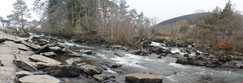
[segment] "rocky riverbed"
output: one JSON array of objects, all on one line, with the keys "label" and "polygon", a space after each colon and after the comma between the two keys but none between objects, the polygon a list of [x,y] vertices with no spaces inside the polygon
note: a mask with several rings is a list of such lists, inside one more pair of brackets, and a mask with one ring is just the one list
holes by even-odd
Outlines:
[{"label": "rocky riverbed", "polygon": [[190,43],[181,45],[174,42],[169,42],[165,40],[143,40],[137,49],[126,47],[119,45],[104,45],[76,43],[70,40],[62,39],[44,35],[37,35],[33,34],[28,38],[23,38],[6,34],[0,31],[0,66],[0,83],[50,83],[101,83],[99,82],[108,83],[243,83],[242,74],[243,74],[242,65],[242,56],[236,56],[232,55],[228,56],[221,56],[209,54],[200,51],[193,48],[194,44]]}]

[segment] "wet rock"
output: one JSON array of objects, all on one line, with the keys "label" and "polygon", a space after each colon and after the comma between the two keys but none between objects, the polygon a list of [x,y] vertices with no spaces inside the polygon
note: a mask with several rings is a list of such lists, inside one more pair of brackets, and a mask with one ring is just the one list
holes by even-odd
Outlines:
[{"label": "wet rock", "polygon": [[56,53],[52,52],[48,52],[44,53],[41,53],[41,55],[48,57],[53,57],[57,55]]},{"label": "wet rock", "polygon": [[189,49],[185,49],[185,51],[189,54],[191,54],[191,51]]},{"label": "wet rock", "polygon": [[228,56],[219,56],[218,58],[220,61],[225,63],[231,61],[232,59],[230,55],[226,55]]},{"label": "wet rock", "polygon": [[81,68],[82,71],[86,74],[90,76],[92,76],[96,74],[101,74],[102,70],[101,72],[101,69],[96,66],[87,64],[88,63],[81,63],[76,65],[80,66],[78,67]]},{"label": "wet rock", "polygon": [[32,71],[32,72],[37,71],[37,67],[36,69],[35,64],[34,66],[31,62],[17,59],[16,58],[13,62],[15,65],[25,70]]},{"label": "wet rock", "polygon": [[170,54],[172,52],[170,50],[161,48],[159,47],[154,47],[156,48],[152,48],[151,52],[154,53],[159,54],[157,55],[165,53],[166,54]]},{"label": "wet rock", "polygon": [[18,71],[20,72],[16,72],[15,74],[17,78],[21,78],[27,76],[33,75],[33,74],[27,71]]},{"label": "wet rock", "polygon": [[48,72],[48,74],[53,75],[51,76],[62,77],[75,77],[80,75],[81,71],[81,69],[73,66],[67,65],[56,65],[58,66],[53,66],[49,67],[46,69],[44,70]]},{"label": "wet rock", "polygon": [[123,56],[117,53],[115,53],[113,54],[119,57],[121,57]]},{"label": "wet rock", "polygon": [[68,49],[64,48],[63,50],[62,48],[62,52],[66,53],[66,55],[76,57],[81,57],[81,54]]},{"label": "wet rock", "polygon": [[201,53],[199,53],[196,49],[195,52],[196,55],[201,55]]},{"label": "wet rock", "polygon": [[80,58],[69,58],[71,59],[67,59],[66,62],[68,65],[76,64],[82,61],[82,59]]},{"label": "wet rock", "polygon": [[114,45],[113,44],[112,49],[118,49],[122,50],[126,50],[129,49],[120,45]]},{"label": "wet rock", "polygon": [[230,55],[232,60],[243,60],[243,56],[237,55]]},{"label": "wet rock", "polygon": [[227,62],[222,65],[224,67],[234,68],[238,68],[237,64],[231,61],[229,62]]},{"label": "wet rock", "polygon": [[19,82],[22,83],[60,83],[60,80],[52,76],[48,75],[34,75],[30,76],[26,76],[22,78],[19,79]]},{"label": "wet rock", "polygon": [[44,62],[36,62],[36,65],[37,69],[42,69],[47,68],[52,65]]},{"label": "wet rock", "polygon": [[148,54],[148,53],[142,50],[135,50],[131,53],[136,55],[147,56]]},{"label": "wet rock", "polygon": [[38,55],[34,55],[30,57],[30,60],[37,62],[43,62],[43,64],[45,64],[49,66],[58,65],[62,64],[61,63],[61,62],[55,60],[44,56]]},{"label": "wet rock", "polygon": [[127,83],[162,83],[163,81],[162,77],[156,75],[148,74],[127,74],[126,76],[125,74],[125,79]]},{"label": "wet rock", "polygon": [[189,57],[189,54],[184,54],[184,57]]},{"label": "wet rock", "polygon": [[53,51],[57,52],[62,50],[62,48],[58,46],[52,46],[54,47],[49,47],[51,51]]},{"label": "wet rock", "polygon": [[111,74],[100,74],[98,75],[94,75],[93,77],[97,80],[101,82],[112,78],[115,78],[115,76]]},{"label": "wet rock", "polygon": [[243,65],[242,65],[238,68],[243,69]]},{"label": "wet rock", "polygon": [[81,53],[86,54],[90,54],[91,55],[92,54],[92,50],[80,50]]}]

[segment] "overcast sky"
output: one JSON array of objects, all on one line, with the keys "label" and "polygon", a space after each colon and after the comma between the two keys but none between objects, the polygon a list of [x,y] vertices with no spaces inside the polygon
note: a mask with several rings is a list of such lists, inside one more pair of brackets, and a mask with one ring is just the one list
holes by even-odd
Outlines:
[{"label": "overcast sky", "polygon": [[[157,18],[158,22],[175,17],[188,14],[194,13],[199,10],[207,11],[211,11],[213,9],[217,6],[221,7],[222,8],[224,7],[228,0],[127,0],[127,1],[130,6],[130,8],[134,8],[138,10],[136,11],[143,12],[147,17],[152,18]],[[0,16],[2,16],[6,18],[6,15],[10,14],[13,9],[12,4],[16,1],[14,0],[0,0]],[[233,5],[236,10],[243,11],[243,0],[232,0]],[[34,0],[25,0],[29,7],[30,8],[34,6],[32,4]],[[37,18],[37,16],[32,16],[35,18]]]}]

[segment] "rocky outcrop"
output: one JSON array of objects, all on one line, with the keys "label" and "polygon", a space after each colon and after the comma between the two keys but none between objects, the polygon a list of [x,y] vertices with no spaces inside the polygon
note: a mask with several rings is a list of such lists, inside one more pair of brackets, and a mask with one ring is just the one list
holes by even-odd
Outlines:
[{"label": "rocky outcrop", "polygon": [[25,70],[32,71],[37,71],[37,69],[35,65],[32,65],[34,64],[28,61],[16,59],[12,62],[15,64],[15,65]]},{"label": "rocky outcrop", "polygon": [[29,76],[26,76],[22,78],[19,79],[19,82],[22,83],[60,83],[60,80],[52,76],[48,75],[33,75]]},{"label": "rocky outcrop", "polygon": [[163,81],[162,77],[160,76],[148,74],[137,74],[133,73],[135,74],[129,74],[125,75],[125,81],[128,83],[162,83]]},{"label": "rocky outcrop", "polygon": [[53,66],[49,67],[46,69],[44,70],[47,72],[49,72],[47,73],[53,76],[60,77],[75,77],[80,75],[81,71],[81,69],[80,68],[68,65],[56,65],[58,66]]}]

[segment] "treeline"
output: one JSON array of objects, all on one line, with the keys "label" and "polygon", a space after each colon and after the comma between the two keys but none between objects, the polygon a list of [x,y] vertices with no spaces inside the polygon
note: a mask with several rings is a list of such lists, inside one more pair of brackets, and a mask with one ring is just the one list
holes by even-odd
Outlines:
[{"label": "treeline", "polygon": [[149,29],[151,26],[149,19],[144,16],[143,13],[139,14],[134,8],[130,10],[128,4],[127,6],[126,0],[35,0],[35,10],[39,12],[41,11],[42,17],[42,31],[52,34],[57,34],[69,37],[88,38],[100,38],[113,42],[118,42],[116,41],[123,42],[133,42],[133,39],[139,37],[145,37],[149,35],[150,34],[150,30]]},{"label": "treeline", "polygon": [[[179,38],[182,39],[186,39],[186,40],[190,39],[198,41],[202,42],[200,43],[203,44],[210,44],[210,49],[213,50],[222,50],[226,52],[242,52],[243,46],[243,16],[238,12],[233,9],[231,1],[229,1],[226,5],[224,9],[219,9],[221,8],[217,7],[206,17],[201,18],[196,24],[192,25],[187,25],[187,23],[179,23],[181,24],[178,29],[174,30],[174,35]],[[206,46],[203,48],[207,48]]]}]

